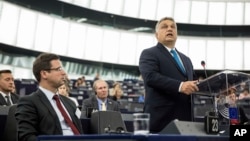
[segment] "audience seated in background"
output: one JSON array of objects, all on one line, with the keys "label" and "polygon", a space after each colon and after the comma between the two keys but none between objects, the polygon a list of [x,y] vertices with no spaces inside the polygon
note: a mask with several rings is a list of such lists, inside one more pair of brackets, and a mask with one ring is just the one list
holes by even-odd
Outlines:
[{"label": "audience seated in background", "polygon": [[19,98],[19,95],[15,94],[13,90],[15,89],[14,79],[12,74],[11,70],[0,70],[0,105],[5,106],[10,106],[18,102]]},{"label": "audience seated in background", "polygon": [[118,101],[122,98],[123,94],[123,89],[122,91],[121,84],[119,82],[115,82],[113,85],[113,88],[110,89],[110,93],[109,94],[111,98],[112,99],[116,101]]},{"label": "audience seated in background", "polygon": [[70,88],[68,79],[67,81],[66,79],[65,83],[58,88],[58,93],[67,97],[73,101],[76,105],[78,108],[79,104],[76,98],[72,97],[69,96]]},{"label": "audience seated in background", "polygon": [[74,86],[76,88],[81,87],[85,87],[86,86],[85,77],[83,80],[83,77],[79,77],[75,83]]},{"label": "audience seated in background", "polygon": [[240,87],[236,89],[238,89],[238,92],[242,93],[245,89],[247,87],[248,87],[246,82],[241,82],[239,86]]},{"label": "audience seated in background", "polygon": [[[249,120],[246,115],[246,114],[243,109],[242,107],[238,107],[239,111],[239,121],[240,119],[239,124],[250,124],[248,122]],[[235,91],[231,92],[233,93],[229,93],[228,97],[227,95],[228,103],[230,105],[238,105],[236,104],[238,99],[237,99]]]},{"label": "audience seated in background", "polygon": [[82,78],[82,86],[87,86],[87,82],[86,81],[85,76],[80,77]]},{"label": "audience seated in background", "polygon": [[14,82],[11,93],[13,94],[17,94],[15,83]]},{"label": "audience seated in background", "polygon": [[247,87],[245,87],[243,91],[240,93],[239,98],[239,99],[250,98],[249,88]]},{"label": "audience seated in background", "polygon": [[[234,87],[232,87],[228,89],[229,90],[225,92],[220,95],[219,99],[217,99],[217,104],[218,102],[221,103],[225,103],[223,104],[227,107],[225,108],[229,108],[231,106],[236,106],[237,104],[236,105],[237,101],[236,90]],[[239,124],[250,124],[248,123],[249,121],[249,120],[246,115],[246,114],[243,109],[242,107],[238,107],[239,111]],[[220,114],[220,109],[219,112]],[[223,115],[218,115],[221,116]],[[236,124],[238,124],[237,122]]]},{"label": "audience seated in background", "polygon": [[139,104],[140,103],[144,103],[145,99],[145,90],[142,90],[140,93],[140,95],[138,99]]},{"label": "audience seated in background", "polygon": [[108,90],[109,90],[107,82],[103,80],[99,79],[100,80],[96,80],[93,84],[93,89],[95,93],[96,94],[89,97],[89,98],[84,100],[82,106],[82,110],[87,112],[88,108],[92,108],[94,110],[103,111],[107,110],[116,111],[120,111],[119,106],[119,104],[115,101],[109,98],[108,97]]},{"label": "audience seated in background", "polygon": [[101,79],[100,76],[101,75],[97,72],[95,76],[93,81],[95,81]]}]

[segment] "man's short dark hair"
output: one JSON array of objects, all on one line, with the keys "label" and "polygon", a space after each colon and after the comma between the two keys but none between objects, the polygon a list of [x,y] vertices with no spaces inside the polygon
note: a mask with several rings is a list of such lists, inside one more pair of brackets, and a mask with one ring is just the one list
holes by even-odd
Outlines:
[{"label": "man's short dark hair", "polygon": [[12,73],[11,70],[6,70],[8,69],[4,70],[0,70],[0,75],[3,73]]},{"label": "man's short dark hair", "polygon": [[165,17],[161,18],[156,24],[155,27],[155,31],[157,31],[158,27],[162,21],[169,20],[175,22],[174,18],[170,17]]},{"label": "man's short dark hair", "polygon": [[36,59],[33,64],[33,73],[37,81],[40,82],[41,78],[40,72],[43,70],[49,70],[51,67],[51,61],[54,60],[58,60],[61,58],[58,55],[50,53],[43,53],[39,55]]}]

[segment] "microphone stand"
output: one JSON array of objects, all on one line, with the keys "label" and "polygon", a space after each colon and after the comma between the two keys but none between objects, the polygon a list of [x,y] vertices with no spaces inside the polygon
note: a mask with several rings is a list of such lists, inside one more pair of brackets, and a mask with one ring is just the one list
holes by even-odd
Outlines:
[{"label": "microphone stand", "polygon": [[[213,108],[214,106],[213,113],[214,111],[214,116],[218,116],[218,113],[216,101],[216,95],[213,93],[212,92],[211,87],[209,81],[210,80],[205,81],[207,82],[208,88],[210,95],[212,95],[213,101],[212,100],[213,104]],[[206,79],[207,78],[208,78],[207,72],[205,66],[205,62],[202,62],[202,65],[204,69]]]},{"label": "microphone stand", "polygon": [[[210,80],[207,80],[207,84],[210,95],[212,95],[213,101],[212,99],[213,104],[213,108],[214,107],[212,112],[210,111],[207,112],[205,118],[204,117],[204,121],[205,127],[204,125],[205,131],[209,134],[217,134],[219,132],[218,115],[217,111],[216,98],[215,94],[212,93],[211,87],[209,81]],[[201,63],[202,67],[203,66],[206,78],[208,78],[205,66],[205,62],[203,60]]]}]

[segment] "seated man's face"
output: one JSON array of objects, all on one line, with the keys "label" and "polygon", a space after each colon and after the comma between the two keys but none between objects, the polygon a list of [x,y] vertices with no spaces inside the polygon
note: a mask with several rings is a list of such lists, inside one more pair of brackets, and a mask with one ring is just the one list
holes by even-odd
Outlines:
[{"label": "seated man's face", "polygon": [[99,99],[103,99],[103,100],[107,98],[108,94],[108,87],[107,83],[103,81],[99,81],[96,85],[95,92],[96,90],[96,94]]}]

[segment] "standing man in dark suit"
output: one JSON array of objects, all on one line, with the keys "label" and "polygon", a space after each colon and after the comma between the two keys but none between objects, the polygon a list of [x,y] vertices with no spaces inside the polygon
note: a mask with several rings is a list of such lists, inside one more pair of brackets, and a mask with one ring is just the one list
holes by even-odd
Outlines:
[{"label": "standing man in dark suit", "polygon": [[100,111],[107,110],[116,111],[120,111],[119,106],[119,104],[115,101],[108,98],[108,94],[109,90],[107,82],[103,80],[99,79],[100,80],[96,80],[93,84],[93,89],[95,93],[95,95],[91,96],[87,99],[86,98],[83,102],[82,110],[85,111],[88,109],[86,108],[91,108],[91,109]]},{"label": "standing man in dark suit", "polygon": [[74,102],[66,97],[58,94],[56,89],[60,86],[65,83],[66,79],[66,74],[62,67],[62,64],[58,55],[47,53],[41,53],[36,59],[33,64],[33,73],[35,77],[39,84],[39,89],[31,94],[20,98],[17,107],[15,116],[17,121],[18,141],[36,141],[38,135],[77,135],[83,133],[81,126],[80,115],[80,111],[77,111],[77,108]]},{"label": "standing man in dark suit", "polygon": [[[145,97],[145,102],[144,113],[150,113],[150,132],[155,133],[159,132],[168,124],[175,119],[187,121],[191,121],[191,94],[198,91],[197,81],[193,81],[194,73],[193,66],[190,59],[176,49],[175,45],[177,38],[177,26],[173,18],[165,17],[158,21],[155,28],[155,35],[158,41],[157,45],[150,48],[144,49],[141,54],[139,61],[139,69],[144,81],[145,88],[146,92]],[[178,63],[174,60],[174,55],[179,59]],[[173,48],[174,53],[171,53]]]},{"label": "standing man in dark suit", "polygon": [[15,87],[14,80],[11,70],[0,70],[0,105],[5,106],[10,106],[17,103],[19,98],[19,95],[12,93],[12,91]]}]

